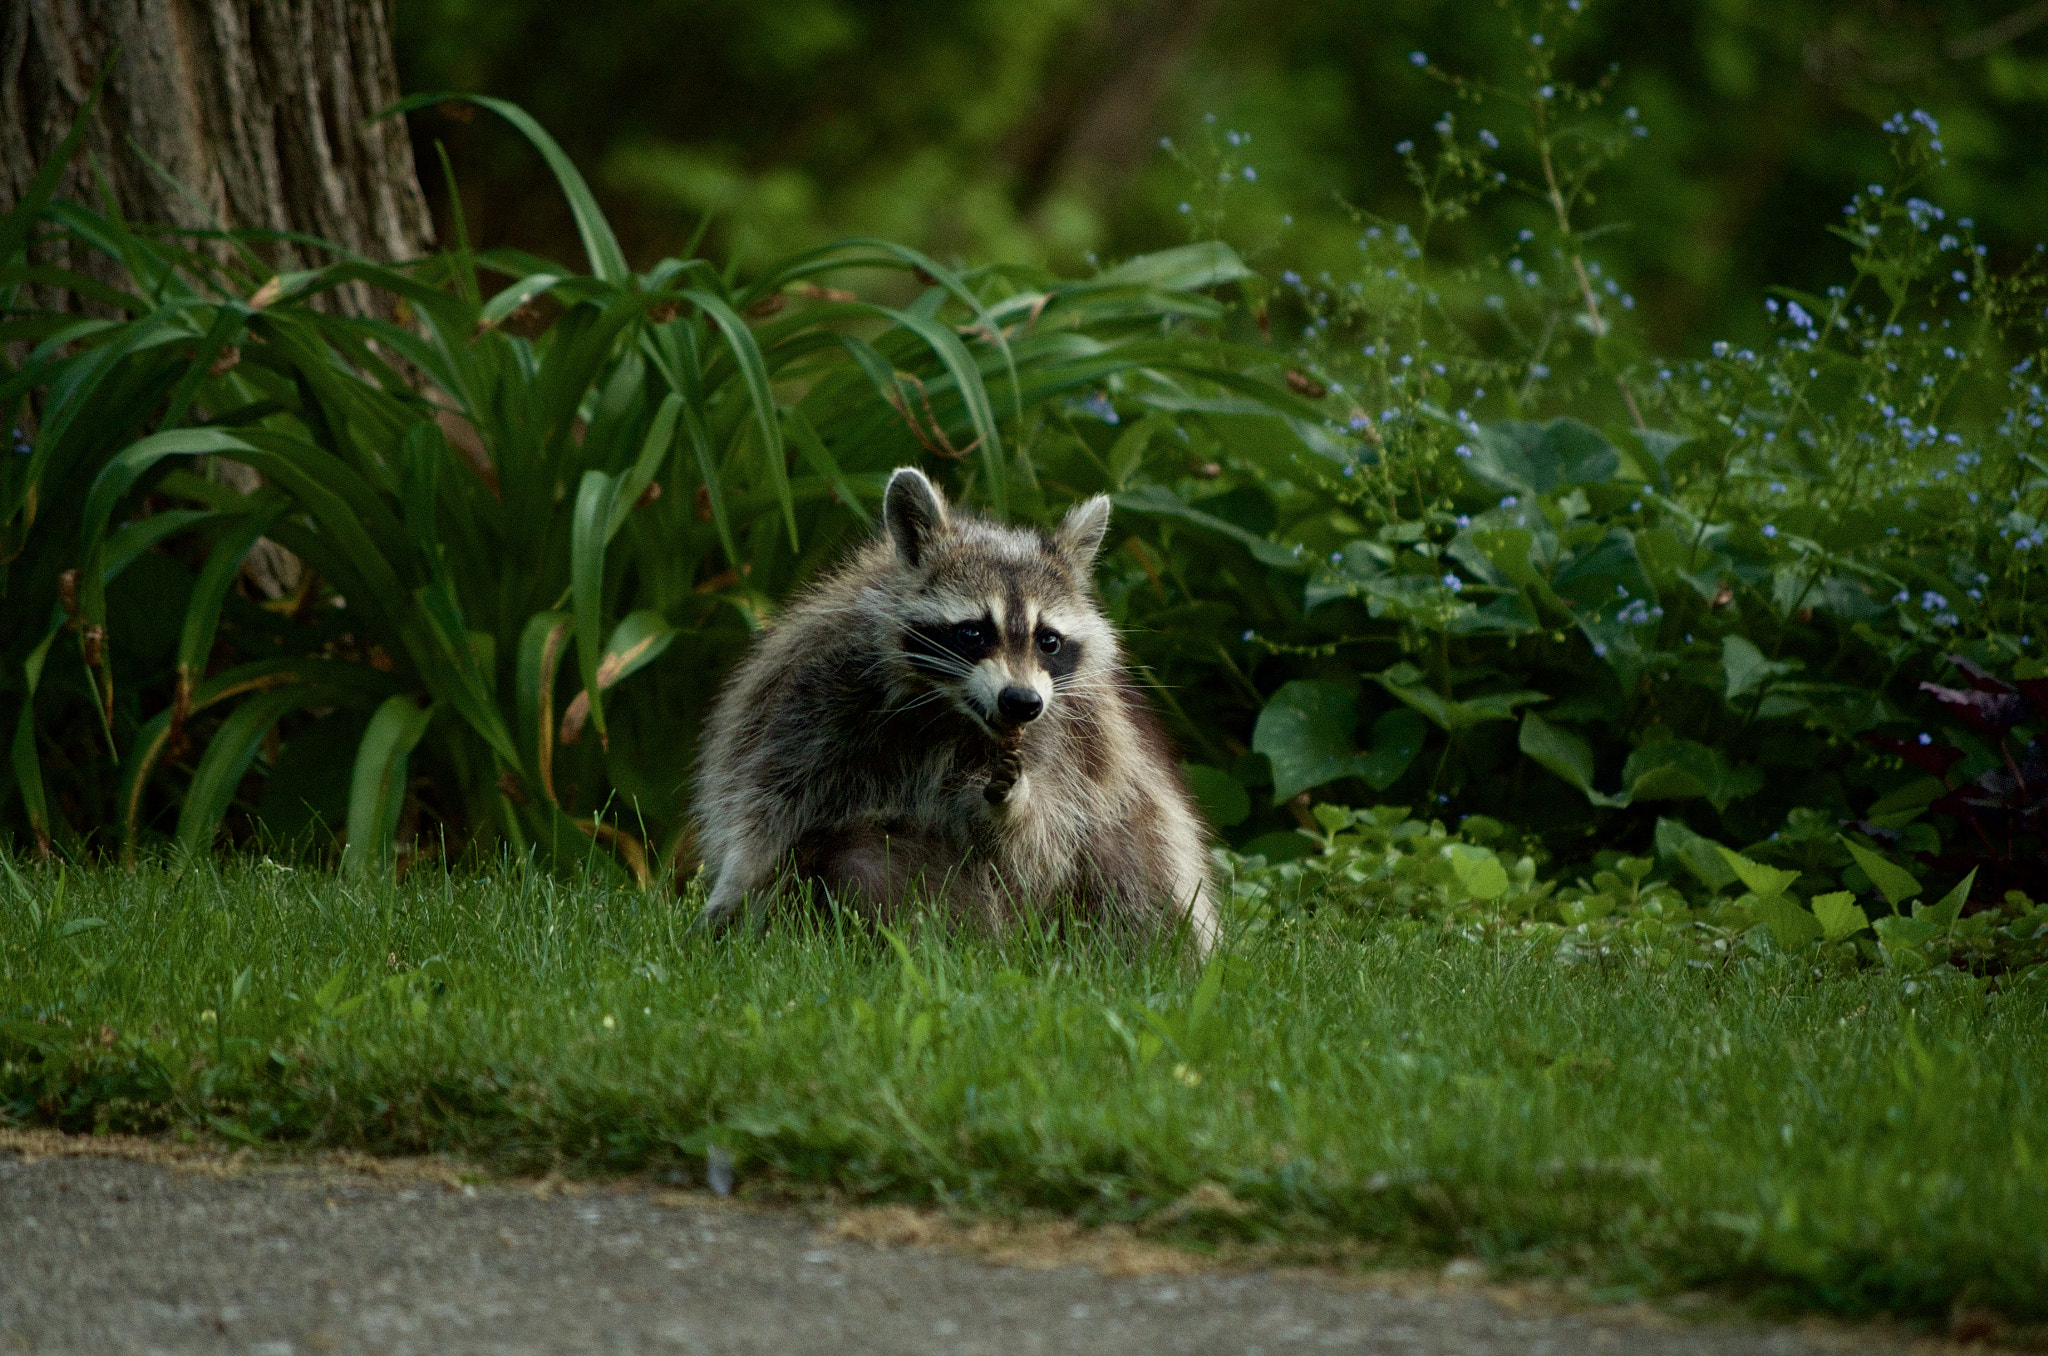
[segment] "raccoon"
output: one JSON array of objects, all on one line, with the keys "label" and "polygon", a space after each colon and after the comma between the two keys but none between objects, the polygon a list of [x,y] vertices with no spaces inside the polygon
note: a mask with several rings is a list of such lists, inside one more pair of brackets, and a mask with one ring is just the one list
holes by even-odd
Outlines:
[{"label": "raccoon", "polygon": [[1145,932],[1186,926],[1198,952],[1212,947],[1218,930],[1203,831],[1164,733],[1126,674],[1115,634],[1095,603],[1090,575],[1111,511],[1103,495],[1077,505],[1051,535],[950,511],[942,495],[918,469],[899,468],[886,485],[882,533],[796,601],[756,642],[720,695],[708,722],[696,795],[700,845],[715,879],[701,922],[716,927],[751,899],[757,909],[777,885],[806,881],[847,905],[885,917],[918,893],[943,901],[957,917],[999,926],[1035,905],[1049,905]]}]

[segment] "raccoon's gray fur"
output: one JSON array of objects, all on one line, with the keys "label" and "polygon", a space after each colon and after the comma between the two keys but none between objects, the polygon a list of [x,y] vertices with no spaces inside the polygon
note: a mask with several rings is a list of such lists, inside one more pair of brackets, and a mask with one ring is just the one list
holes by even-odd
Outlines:
[{"label": "raccoon's gray fur", "polygon": [[702,852],[715,878],[703,921],[715,925],[785,881],[809,881],[856,907],[888,912],[920,887],[962,915],[997,924],[1036,904],[1161,931],[1185,921],[1199,951],[1213,945],[1217,925],[1203,832],[1163,733],[1126,675],[1116,637],[1094,601],[1090,572],[1111,512],[1106,496],[1077,505],[1052,535],[948,511],[942,495],[917,469],[895,471],[884,495],[885,532],[791,605],[755,644],[721,694],[707,725],[696,800]]}]

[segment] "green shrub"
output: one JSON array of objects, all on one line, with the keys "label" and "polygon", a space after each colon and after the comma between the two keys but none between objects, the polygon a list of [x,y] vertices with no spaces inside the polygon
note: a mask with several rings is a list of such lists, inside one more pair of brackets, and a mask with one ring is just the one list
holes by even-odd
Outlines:
[{"label": "green shrub", "polygon": [[[594,840],[642,882],[689,860],[685,789],[699,721],[717,678],[782,596],[865,530],[889,469],[916,459],[946,463],[954,491],[1004,514],[1048,517],[1073,489],[1038,473],[1035,450],[1067,400],[1128,369],[1191,400],[1219,384],[1285,405],[1302,401],[1236,376],[1228,351],[1202,335],[1221,309],[1203,290],[1247,276],[1226,247],[1197,243],[1074,282],[1003,268],[959,275],[912,251],[863,239],[794,256],[743,282],[699,257],[632,272],[583,181],[545,132],[512,105],[478,99],[524,132],[556,172],[582,232],[590,273],[511,252],[472,254],[457,220],[453,250],[397,268],[346,258],[308,272],[269,278],[249,237],[229,237],[230,261],[40,194],[0,224],[7,339],[32,347],[0,387],[7,420],[32,431],[6,461],[0,616],[13,742],[9,831],[72,851],[211,846],[225,824],[235,838],[345,831],[345,867],[375,866],[410,844],[583,858]],[[125,290],[28,262],[58,238],[100,252],[128,274]],[[306,566],[290,593],[252,597],[241,564],[265,537]],[[817,280],[877,272],[913,281],[907,305],[888,307]],[[35,309],[27,286],[63,287],[109,313],[93,319]],[[349,287],[383,294],[399,307],[397,322],[350,313],[330,300]],[[262,479],[220,473],[232,461]]]},{"label": "green shrub", "polygon": [[[1306,450],[1259,437],[1227,406],[1181,412],[1164,486],[1128,487],[1120,504],[1158,514],[1143,560],[1117,559],[1137,649],[1207,737],[1198,781],[1240,850],[1275,861],[1315,849],[1328,828],[1317,800],[1419,804],[1448,824],[1476,815],[1507,829],[1544,875],[1609,872],[1626,853],[1646,860],[1677,832],[1740,845],[1751,859],[1806,873],[1814,894],[1849,888],[1886,913],[1852,847],[1925,867],[1944,893],[1967,871],[1943,846],[1971,829],[1929,805],[2017,751],[1949,716],[1920,687],[1953,672],[1949,656],[2025,680],[2045,673],[2039,615],[2048,490],[2040,267],[1994,277],[1969,231],[1914,191],[1942,154],[1936,121],[1921,112],[1887,122],[1899,176],[1856,196],[1833,231],[1847,243],[1848,280],[1819,296],[1784,288],[1763,302],[1779,337],[1759,351],[1720,345],[1702,362],[1658,363],[1638,353],[1629,328],[1634,299],[1597,258],[1608,227],[1583,220],[1596,171],[1637,140],[1638,117],[1560,79],[1537,48],[1523,77],[1504,86],[1443,76],[1462,108],[1442,119],[1435,157],[1401,144],[1422,204],[1412,224],[1360,218],[1356,274],[1248,285],[1237,321],[1293,335],[1266,370],[1319,400],[1331,422]],[[1525,230],[1480,269],[1433,268],[1427,242],[1485,195],[1516,190],[1547,207],[1548,232]],[[1185,158],[1199,171],[1189,213],[1199,231],[1227,219],[1202,196],[1242,174],[1240,138],[1225,131]],[[1964,752],[1944,782],[1897,753],[1938,731]],[[2009,881],[1969,905],[2023,916],[2048,890],[2031,877],[2017,904],[2000,904]],[[1136,436],[1102,429],[1098,447]]]}]

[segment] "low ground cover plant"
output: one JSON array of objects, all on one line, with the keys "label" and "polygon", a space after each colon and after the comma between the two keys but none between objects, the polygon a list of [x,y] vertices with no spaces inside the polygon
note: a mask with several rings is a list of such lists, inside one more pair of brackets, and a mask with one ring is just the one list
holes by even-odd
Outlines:
[{"label": "low ground cover plant", "polygon": [[1941,1321],[1956,1307],[2039,1321],[2048,1289],[2048,1121],[2038,997],[1944,984],[1909,989],[1879,969],[1814,971],[1806,958],[1731,952],[1702,967],[1641,965],[1619,949],[1564,966],[1540,939],[1442,926],[1361,926],[1334,910],[1236,934],[1205,971],[1092,936],[965,938],[914,928],[899,938],[835,926],[780,926],[742,946],[689,936],[698,900],[561,880],[535,869],[358,883],[247,858],[131,873],[32,866],[0,877],[0,1118],[89,1130],[175,1131],[244,1141],[458,1154],[494,1169],[645,1174],[700,1186],[720,1161],[746,1192],[819,1189],[999,1213],[1041,1208],[1141,1226],[1201,1247],[1248,1239],[1371,1264],[1476,1256],[1504,1275],[1573,1273],[1610,1298],[1711,1285],[1852,1314],[1883,1310]]}]

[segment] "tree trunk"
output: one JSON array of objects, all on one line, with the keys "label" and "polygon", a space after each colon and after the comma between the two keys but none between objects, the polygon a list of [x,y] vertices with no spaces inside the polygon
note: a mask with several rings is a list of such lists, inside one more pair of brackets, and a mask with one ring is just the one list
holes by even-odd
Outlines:
[{"label": "tree trunk", "polygon": [[[266,229],[309,234],[381,263],[416,258],[433,240],[404,121],[365,122],[399,97],[391,37],[391,0],[6,0],[0,7],[0,212],[12,207],[62,139],[110,58],[112,68],[80,154],[68,167],[58,195],[98,206],[103,173],[115,204],[131,223],[197,228]],[[328,252],[280,241],[257,249],[278,271],[330,261]],[[358,288],[341,303],[356,312],[368,304],[368,290]]]}]

